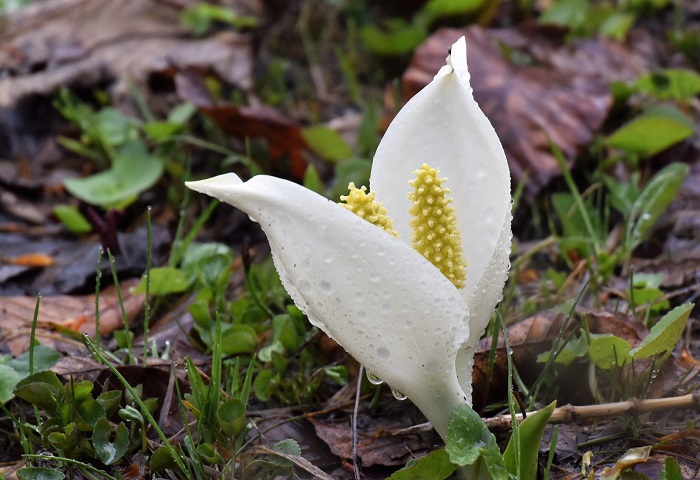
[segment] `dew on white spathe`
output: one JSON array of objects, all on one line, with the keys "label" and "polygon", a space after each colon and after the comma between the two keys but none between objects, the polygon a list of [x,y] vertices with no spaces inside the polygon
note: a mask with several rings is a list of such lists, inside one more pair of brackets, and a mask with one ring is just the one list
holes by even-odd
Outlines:
[{"label": "dew on white spathe", "polygon": [[366,371],[366,375],[369,382],[374,385],[380,385],[384,383],[381,379],[369,371]]},{"label": "dew on white spathe", "polygon": [[301,280],[298,284],[298,288],[299,292],[303,295],[306,295],[312,292],[313,289],[311,283],[305,280]]},{"label": "dew on white spathe", "polygon": [[319,284],[320,291],[324,294],[329,295],[333,292],[333,288],[330,282],[326,281],[327,280],[322,280]]},{"label": "dew on white spathe", "polygon": [[377,272],[371,272],[369,275],[369,279],[371,282],[375,282],[375,283],[380,281],[381,277]]},{"label": "dew on white spathe", "polygon": [[396,400],[398,400],[403,401],[407,399],[407,396],[397,390],[392,388],[392,394]]},{"label": "dew on white spathe", "polygon": [[377,355],[381,358],[385,360],[389,359],[391,355],[389,350],[385,347],[384,346],[380,346],[376,351]]}]

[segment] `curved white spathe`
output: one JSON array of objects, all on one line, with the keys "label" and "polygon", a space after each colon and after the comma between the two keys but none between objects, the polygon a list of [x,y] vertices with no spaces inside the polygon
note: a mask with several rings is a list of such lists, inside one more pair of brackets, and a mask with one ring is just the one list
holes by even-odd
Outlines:
[{"label": "curved white spathe", "polygon": [[297,184],[274,177],[259,175],[244,183],[232,173],[196,182],[187,182],[188,188],[217,198],[242,210],[261,225],[270,242],[274,261],[284,285],[299,308],[304,311],[312,322],[342,346],[371,372],[411,399],[432,423],[441,436],[446,435],[449,415],[461,404],[470,400],[458,385],[454,359],[469,333],[469,311],[460,293],[442,273],[408,245],[335,203]]},{"label": "curved white spathe", "polygon": [[457,368],[461,385],[471,399],[471,371],[473,363],[473,347],[483,333],[496,305],[500,301],[509,266],[510,243],[512,238],[511,219],[510,174],[504,151],[494,129],[473,98],[467,65],[466,42],[463,36],[451,48],[447,61],[430,84],[408,101],[392,122],[382,140],[374,157],[370,180],[371,189],[388,210],[400,239],[411,242],[410,217],[408,213],[410,206],[405,187],[424,162],[440,170],[440,176],[447,178],[446,186],[450,188],[462,237],[467,269],[465,286],[461,292],[471,311],[470,328],[471,336],[465,343],[468,350],[460,353]]}]

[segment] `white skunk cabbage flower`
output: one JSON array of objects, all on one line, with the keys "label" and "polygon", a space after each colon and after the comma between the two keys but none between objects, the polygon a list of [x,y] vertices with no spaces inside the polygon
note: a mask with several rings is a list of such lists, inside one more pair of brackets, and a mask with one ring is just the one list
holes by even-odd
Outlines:
[{"label": "white skunk cabbage flower", "polygon": [[[334,339],[371,372],[371,379],[381,379],[392,388],[397,398],[409,397],[445,439],[450,414],[463,403],[471,404],[471,376],[474,348],[501,296],[508,270],[511,236],[510,177],[505,155],[494,130],[473,99],[466,62],[466,45],[463,37],[453,45],[446,64],[431,83],[409,101],[388,128],[374,159],[370,180],[372,193],[352,188],[346,205],[339,205],[295,183],[262,174],[244,182],[233,173],[185,184],[190,188],[240,208],[262,227],[270,243],[274,261],[286,290],[312,323]],[[450,189],[443,187],[437,171],[447,177]]]}]

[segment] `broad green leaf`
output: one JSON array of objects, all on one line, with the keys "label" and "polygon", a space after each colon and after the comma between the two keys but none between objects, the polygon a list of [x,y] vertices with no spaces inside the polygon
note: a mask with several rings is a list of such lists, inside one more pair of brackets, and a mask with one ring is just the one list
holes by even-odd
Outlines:
[{"label": "broad green leaf", "polygon": [[55,373],[51,371],[41,371],[20,380],[17,385],[14,391],[15,395],[47,411],[52,412],[63,402],[64,392],[62,384]]},{"label": "broad green leaf", "polygon": [[[588,349],[588,345],[586,340],[583,336],[579,337],[571,338],[563,347],[555,360],[555,364],[568,365],[576,359],[584,357]],[[551,350],[538,355],[537,360],[538,362],[543,363],[547,362],[552,354]]]},{"label": "broad green leaf", "polygon": [[[171,267],[157,267],[150,270],[150,284],[149,293],[155,295],[164,295],[183,292],[189,287],[189,284],[186,273],[177,268]],[[146,294],[146,276],[144,273],[139,283],[132,291],[132,293],[142,294]]]},{"label": "broad green leaf", "polygon": [[77,412],[87,424],[94,428],[98,421],[106,417],[106,413],[103,405],[92,398],[88,398],[79,403],[77,407]]},{"label": "broad green leaf", "polygon": [[78,209],[73,206],[67,205],[57,205],[53,210],[54,214],[63,225],[71,232],[77,235],[88,233],[92,230],[92,226],[87,220],[79,211]]},{"label": "broad green leaf", "polygon": [[428,12],[432,17],[437,18],[446,16],[465,15],[479,11],[487,2],[484,0],[429,0],[422,9],[422,11]]},{"label": "broad green leaf", "polygon": [[671,202],[676,196],[682,184],[689,172],[689,165],[682,163],[671,163],[658,172],[654,176],[646,185],[640,193],[633,205],[629,216],[626,239],[628,252],[630,252],[643,241],[660,216],[664,213]]},{"label": "broad green leaf", "polygon": [[700,93],[700,75],[694,71],[681,69],[664,69],[658,71],[646,74],[641,77],[636,81],[635,86],[639,91],[652,95],[660,99],[688,100]]},{"label": "broad green leaf", "polygon": [[644,157],[651,156],[666,149],[675,144],[688,138],[693,134],[695,127],[693,120],[676,108],[668,105],[657,105],[648,109],[643,113],[621,127],[606,139],[606,144]]},{"label": "broad green leaf", "polygon": [[[50,347],[42,345],[35,345],[33,359],[35,372],[48,371],[62,356],[59,352]],[[8,365],[14,368],[23,378],[29,374],[29,352],[25,352],[16,358],[9,361]],[[57,377],[49,382],[59,387],[60,383]]]},{"label": "broad green leaf", "polygon": [[128,140],[130,135],[133,131],[130,119],[111,107],[107,107],[100,110],[96,116],[97,128],[103,141],[107,144],[113,146],[123,145]]},{"label": "broad green leaf", "polygon": [[167,469],[178,471],[177,464],[175,460],[166,446],[161,446],[151,455],[149,463],[150,468],[154,472],[160,472]]},{"label": "broad green leaf", "polygon": [[598,367],[602,369],[609,369],[616,366],[621,367],[628,363],[631,359],[629,352],[631,348],[630,344],[625,340],[619,337],[612,335],[604,335],[602,336],[593,336],[588,349],[590,360]]},{"label": "broad green leaf", "polygon": [[676,345],[680,339],[686,326],[689,316],[694,306],[693,302],[676,307],[666,314],[657,324],[653,326],[646,338],[635,348],[630,351],[630,355],[636,359],[646,358],[654,355],[672,350]]},{"label": "broad green leaf", "polygon": [[0,364],[0,403],[3,404],[10,400],[14,397],[13,391],[20,377],[16,370],[9,366],[4,364]]},{"label": "broad green leaf", "polygon": [[239,435],[244,431],[246,424],[246,406],[240,399],[229,399],[221,404],[218,408],[217,412],[218,422],[224,433],[230,436],[235,436]]},{"label": "broad green leaf", "polygon": [[304,174],[303,183],[304,187],[317,193],[321,195],[325,195],[325,187],[319,175],[318,171],[314,165],[309,164],[306,169]]},{"label": "broad green leaf", "polygon": [[171,110],[168,115],[167,120],[170,123],[184,126],[197,111],[197,107],[193,103],[189,102],[185,102],[178,105]]},{"label": "broad green leaf", "polygon": [[470,407],[465,404],[457,408],[452,414],[448,423],[448,432],[445,448],[449,456],[450,461],[460,466],[474,465],[481,456],[493,480],[508,480],[508,474],[494,435],[490,432],[478,414]]},{"label": "broad green leaf", "polygon": [[253,387],[256,397],[263,402],[268,401],[276,386],[275,377],[275,373],[270,370],[262,370],[256,377],[253,383]]},{"label": "broad green leaf", "polygon": [[278,452],[296,456],[301,456],[301,449],[299,445],[295,440],[291,439],[286,439],[276,443],[273,447],[274,450]]},{"label": "broad green leaf", "polygon": [[250,353],[254,352],[258,344],[258,339],[255,331],[250,325],[236,324],[227,326],[222,334],[222,353],[226,356],[244,353]]},{"label": "broad green leaf", "polygon": [[105,416],[110,417],[116,412],[120,405],[122,396],[122,392],[118,390],[111,390],[102,393],[98,396],[96,400],[102,405],[105,411]]},{"label": "broad green leaf", "polygon": [[65,475],[60,470],[43,467],[24,467],[16,471],[19,480],[65,480]]},{"label": "broad green leaf", "polygon": [[385,29],[381,30],[374,26],[366,26],[360,32],[360,37],[367,48],[373,53],[386,56],[401,55],[407,54],[413,51],[427,36],[427,26],[420,24],[410,24],[401,19],[390,19],[385,22]]},{"label": "broad green leaf", "polygon": [[337,131],[322,125],[302,128],[302,135],[309,147],[323,159],[333,162],[348,158],[352,155],[352,151],[343,138]]},{"label": "broad green leaf", "polygon": [[513,475],[517,474],[516,464],[520,466],[520,478],[527,479],[533,479],[537,478],[537,474],[539,446],[546,426],[556,406],[556,402],[552,402],[549,406],[529,415],[519,426],[519,460],[515,458],[515,448],[514,437],[512,436],[503,454],[506,469]]},{"label": "broad green leaf", "polygon": [[440,448],[417,460],[391,475],[387,480],[442,480],[448,477],[459,467],[451,462],[445,448]]},{"label": "broad green leaf", "polygon": [[200,444],[196,449],[196,453],[206,461],[213,464],[222,464],[224,463],[223,459],[219,453],[214,449],[212,445],[208,443]]},{"label": "broad green leaf", "polygon": [[121,206],[133,200],[137,195],[151,187],[160,177],[163,171],[163,164],[161,160],[147,153],[144,146],[138,141],[133,141],[122,148],[113,161],[112,168],[85,178],[65,180],[65,187],[73,195],[88,203],[106,208]]},{"label": "broad green leaf", "polygon": [[587,14],[591,6],[589,0],[560,0],[551,4],[539,17],[538,22],[542,24],[565,26],[572,30],[577,30],[585,23]]},{"label": "broad green leaf", "polygon": [[675,459],[671,457],[667,457],[664,462],[664,466],[662,470],[659,475],[658,480],[682,480],[681,471],[679,465]]}]

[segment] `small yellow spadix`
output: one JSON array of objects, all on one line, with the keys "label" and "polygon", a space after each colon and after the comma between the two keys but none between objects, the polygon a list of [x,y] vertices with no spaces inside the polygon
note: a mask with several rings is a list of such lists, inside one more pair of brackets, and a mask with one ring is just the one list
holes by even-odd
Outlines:
[{"label": "small yellow spadix", "polygon": [[359,189],[351,182],[349,185],[349,194],[340,197],[341,201],[346,203],[339,204],[362,218],[383,229],[395,237],[398,237],[398,233],[394,229],[393,224],[393,220],[387,216],[387,209],[379,202],[375,198],[374,192],[367,193],[367,189],[364,185]]},{"label": "small yellow spadix", "polygon": [[413,247],[435,266],[458,288],[464,288],[466,276],[466,263],[463,253],[462,243],[452,198],[448,196],[450,189],[441,186],[446,179],[438,178],[439,171],[424,163],[420,169],[415,171],[416,178],[409,183],[413,188],[408,197],[413,204],[409,211],[412,217],[410,224],[413,231],[412,242]]}]

